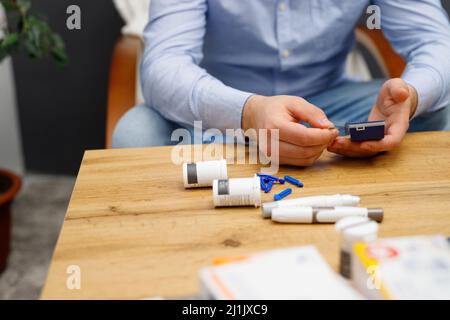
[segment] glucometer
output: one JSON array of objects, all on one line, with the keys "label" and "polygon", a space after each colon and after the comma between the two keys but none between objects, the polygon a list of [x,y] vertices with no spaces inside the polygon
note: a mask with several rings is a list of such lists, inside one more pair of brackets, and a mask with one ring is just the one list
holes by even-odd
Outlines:
[{"label": "glucometer", "polygon": [[361,122],[347,123],[345,126],[345,131],[348,136],[349,134],[352,141],[356,141],[360,142],[362,141],[377,140],[383,140],[385,133],[385,121],[370,121],[366,122]]}]

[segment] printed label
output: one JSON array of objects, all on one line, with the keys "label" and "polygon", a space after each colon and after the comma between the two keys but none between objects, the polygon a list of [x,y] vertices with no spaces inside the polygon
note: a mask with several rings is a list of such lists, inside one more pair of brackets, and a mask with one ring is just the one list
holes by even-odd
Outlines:
[{"label": "printed label", "polygon": [[350,253],[343,250],[341,250],[340,253],[340,272],[343,277],[350,279],[351,277],[351,255]]},{"label": "printed label", "polygon": [[197,184],[198,182],[197,169],[197,165],[194,163],[190,163],[188,164],[187,165],[187,176],[188,184]]},{"label": "printed label", "polygon": [[229,181],[227,180],[218,180],[218,195],[229,195]]}]

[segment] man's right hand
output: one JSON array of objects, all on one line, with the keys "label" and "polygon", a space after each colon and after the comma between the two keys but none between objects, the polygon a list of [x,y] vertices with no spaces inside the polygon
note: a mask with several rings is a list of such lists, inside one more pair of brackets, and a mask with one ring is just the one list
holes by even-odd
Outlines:
[{"label": "man's right hand", "polygon": [[[337,129],[333,130],[326,129],[334,125],[327,118],[324,112],[319,108],[309,103],[304,99],[293,96],[277,96],[269,97],[254,95],[249,98],[246,103],[243,110],[242,127],[245,130],[252,128],[257,130],[262,129],[279,129],[279,146],[280,164],[285,164],[303,166],[310,166],[319,158],[322,153],[335,139],[339,133]],[[301,121],[309,123],[313,128],[309,128],[299,123]],[[271,154],[270,144],[268,145],[269,150],[262,150],[267,154]]]}]

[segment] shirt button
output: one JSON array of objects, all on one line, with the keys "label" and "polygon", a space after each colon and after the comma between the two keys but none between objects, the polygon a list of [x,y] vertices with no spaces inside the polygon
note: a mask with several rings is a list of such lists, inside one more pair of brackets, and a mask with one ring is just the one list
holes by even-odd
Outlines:
[{"label": "shirt button", "polygon": [[288,8],[287,4],[285,2],[281,2],[279,5],[279,9],[281,12],[285,12]]},{"label": "shirt button", "polygon": [[286,50],[288,49],[282,51],[282,55],[284,58],[288,58],[289,57],[291,53],[290,50]]}]

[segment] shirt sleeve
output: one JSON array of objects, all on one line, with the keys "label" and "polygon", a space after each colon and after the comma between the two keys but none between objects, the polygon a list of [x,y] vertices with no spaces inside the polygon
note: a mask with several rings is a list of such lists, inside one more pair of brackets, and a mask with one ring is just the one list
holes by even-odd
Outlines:
[{"label": "shirt sleeve", "polygon": [[241,128],[241,119],[243,106],[251,94],[229,87],[206,72],[199,64],[203,57],[202,52],[203,40],[205,33],[207,5],[207,0],[152,0],[150,10],[150,20],[144,32],[145,44],[145,49],[141,66],[141,74],[143,94],[147,104],[158,110],[162,115],[168,119],[187,126],[193,126],[194,121],[203,120],[203,128],[216,128],[220,130]]},{"label": "shirt sleeve", "polygon": [[381,23],[382,29],[396,51],[406,59],[408,65],[401,77],[418,91],[418,106],[414,117],[428,112],[437,110],[450,104],[450,27],[447,13],[443,8],[440,0],[418,0],[414,1],[406,0],[375,0],[374,4],[379,5],[381,10]]}]

